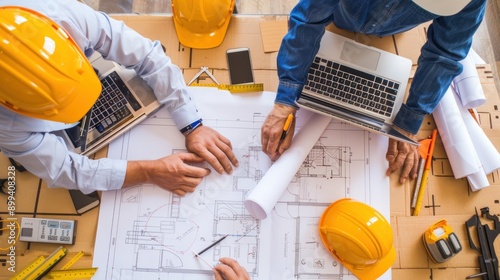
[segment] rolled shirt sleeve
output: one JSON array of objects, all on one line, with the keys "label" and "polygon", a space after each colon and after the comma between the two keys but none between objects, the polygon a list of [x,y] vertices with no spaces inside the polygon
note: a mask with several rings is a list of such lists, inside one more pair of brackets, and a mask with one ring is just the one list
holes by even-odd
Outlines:
[{"label": "rolled shirt sleeve", "polygon": [[[170,112],[179,129],[201,118],[194,103],[189,96],[181,71],[163,51],[160,42],[145,38],[119,21],[113,19],[103,13],[95,11],[86,5],[75,0],[51,0],[43,1],[21,0],[0,0],[0,6],[22,6],[39,12],[51,18],[66,30],[88,57],[96,50],[105,58],[116,62],[128,68],[134,69],[152,88],[157,98]],[[16,114],[3,107],[0,110],[0,148],[5,155],[14,159],[24,166],[30,172],[46,181],[49,187],[62,187],[72,189],[78,188],[86,193],[96,190],[113,190],[121,188],[124,183],[127,161],[106,158],[96,160],[68,151],[63,140],[49,132],[61,129],[68,125],[29,118]]]}]

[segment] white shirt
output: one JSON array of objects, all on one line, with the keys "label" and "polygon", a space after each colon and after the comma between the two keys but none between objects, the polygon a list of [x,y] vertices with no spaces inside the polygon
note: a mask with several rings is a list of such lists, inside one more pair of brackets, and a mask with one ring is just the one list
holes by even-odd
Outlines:
[{"label": "white shirt", "polygon": [[[159,41],[152,42],[126,26],[121,22],[114,20],[103,13],[95,11],[86,5],[74,0],[46,0],[42,1],[24,0],[0,0],[0,6],[20,6],[37,11],[51,18],[67,31],[88,57],[96,50],[105,58],[112,60],[136,71],[153,89],[157,98],[170,112],[179,129],[184,127],[200,118],[194,103],[188,95],[181,70],[164,54]],[[72,125],[24,117],[0,105],[0,149],[5,155],[14,159],[35,175],[41,178],[51,187],[78,188],[87,194],[95,190],[113,190],[121,188],[124,181],[127,162],[123,160],[105,159],[94,160],[68,151],[64,141],[50,132],[67,128]]]}]

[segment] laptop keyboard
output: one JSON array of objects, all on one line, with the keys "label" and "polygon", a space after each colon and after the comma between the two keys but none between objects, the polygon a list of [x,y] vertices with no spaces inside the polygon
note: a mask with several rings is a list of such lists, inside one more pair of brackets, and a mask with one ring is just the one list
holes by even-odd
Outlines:
[{"label": "laptop keyboard", "polygon": [[140,104],[136,100],[123,81],[116,72],[113,72],[101,80],[102,88],[101,94],[92,109],[90,127],[97,129],[100,133],[104,132],[115,124],[131,115],[131,113],[126,104],[129,103],[135,111],[140,108]]},{"label": "laptop keyboard", "polygon": [[364,72],[357,70],[347,66],[318,57],[315,57],[308,74],[307,82],[303,89],[350,104],[360,108],[368,110],[381,116],[390,117],[393,111],[397,92],[399,88],[400,84],[396,82]]}]

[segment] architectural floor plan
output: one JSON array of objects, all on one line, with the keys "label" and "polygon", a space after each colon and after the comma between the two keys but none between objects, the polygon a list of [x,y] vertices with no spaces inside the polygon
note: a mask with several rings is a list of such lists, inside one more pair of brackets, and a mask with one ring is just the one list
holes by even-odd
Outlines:
[{"label": "architectural floor plan", "polygon": [[[118,191],[103,192],[93,266],[99,267],[94,279],[213,279],[212,267],[222,257],[234,258],[247,269],[252,279],[357,279],[327,252],[319,238],[318,221],[324,209],[335,200],[346,197],[366,202],[377,209],[389,219],[389,181],[385,176],[387,139],[336,121],[331,122],[313,147],[269,216],[262,220],[256,219],[246,211],[243,203],[247,194],[254,188],[272,164],[268,157],[260,149],[260,128],[273,104],[274,93],[242,94],[237,95],[211,88],[194,88],[193,93],[205,125],[212,127],[231,140],[240,165],[231,175],[220,175],[214,171],[202,181],[194,193],[179,197],[154,185],[140,185]],[[184,140],[166,111],[160,111],[109,146],[109,157],[132,159],[156,158],[185,150]],[[197,258],[193,255],[227,233],[227,238]],[[302,126],[310,113],[300,109],[297,116],[297,131]],[[390,279],[390,272],[385,274],[383,279]],[[285,169],[281,172],[296,172]]]}]

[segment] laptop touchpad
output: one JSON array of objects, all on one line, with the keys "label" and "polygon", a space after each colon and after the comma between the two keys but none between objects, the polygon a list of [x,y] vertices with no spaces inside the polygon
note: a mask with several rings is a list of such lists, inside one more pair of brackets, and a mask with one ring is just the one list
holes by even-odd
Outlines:
[{"label": "laptop touchpad", "polygon": [[147,106],[157,100],[152,89],[151,88],[143,79],[138,76],[136,76],[127,82],[136,95],[140,100],[144,106]]},{"label": "laptop touchpad", "polygon": [[341,52],[340,58],[345,61],[349,62],[374,71],[377,69],[378,62],[380,57],[380,53],[374,50],[358,45],[354,44],[350,42],[345,42]]}]

